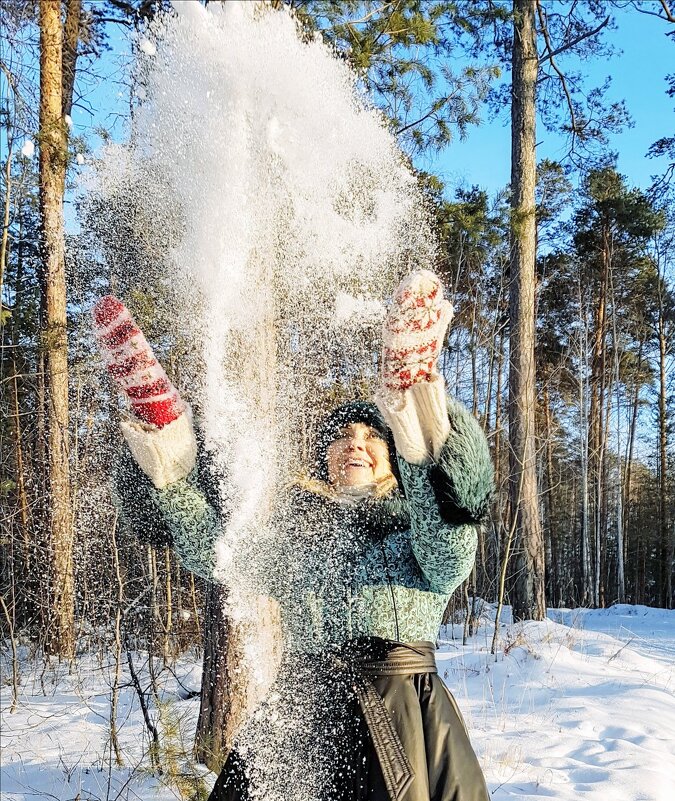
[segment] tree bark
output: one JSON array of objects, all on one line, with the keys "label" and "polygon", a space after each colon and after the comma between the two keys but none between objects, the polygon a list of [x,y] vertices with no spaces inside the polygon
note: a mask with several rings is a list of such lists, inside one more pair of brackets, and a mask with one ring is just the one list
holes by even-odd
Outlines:
[{"label": "tree bark", "polygon": [[[629,535],[633,505],[631,476],[632,478],[632,471],[634,447],[637,425],[639,402],[640,378],[643,356],[644,340],[640,340],[635,375],[635,385],[633,391],[631,419],[628,435],[628,441],[626,455],[626,468],[624,473],[623,494],[623,548],[623,556],[624,566],[627,562],[629,550]],[[636,604],[636,595],[632,594],[631,600]]]},{"label": "tree bark", "polygon": [[[220,770],[233,743],[234,735],[247,716],[263,698],[275,678],[281,654],[281,629],[279,605],[275,599],[259,594],[256,599],[256,607],[249,619],[238,620],[226,617],[223,610],[224,595],[212,589],[207,607],[205,645],[200,714],[195,746],[196,757],[216,772]],[[275,365],[277,361],[277,306],[273,291],[274,283],[270,265],[251,253],[252,268],[259,270],[261,284],[270,287],[267,305],[261,313],[250,342],[241,344],[251,356],[251,374],[242,378],[245,394],[253,400],[256,417],[270,426],[274,425],[276,402]],[[264,675],[253,676],[246,655],[251,653],[253,643],[255,650],[267,654]],[[273,515],[274,498],[269,496],[260,510],[262,517]]]},{"label": "tree bark", "polygon": [[607,220],[602,220],[602,266],[597,298],[595,300],[595,314],[593,338],[589,424],[590,428],[589,443],[589,473],[594,486],[593,511],[593,531],[594,553],[593,594],[592,601],[595,606],[601,605],[601,580],[603,565],[604,538],[603,533],[606,527],[605,502],[604,494],[605,480],[606,423],[605,419],[606,389],[607,303],[612,250],[610,224]]},{"label": "tree bark", "polygon": [[588,423],[588,364],[589,358],[588,335],[588,311],[585,304],[580,282],[579,287],[579,302],[580,314],[583,324],[583,335],[580,339],[578,384],[579,388],[579,417],[581,484],[580,490],[581,502],[581,605],[587,605],[592,602],[593,593],[591,561],[589,511],[590,429]]},{"label": "tree bark", "polygon": [[228,644],[231,640],[229,622],[224,613],[225,603],[225,593],[222,587],[215,585],[208,586],[205,609],[204,658],[203,662],[200,707],[194,751],[196,760],[206,765],[214,772],[219,772],[227,753],[231,731],[231,682],[229,672],[232,666],[228,657]]},{"label": "tree bark", "polygon": [[[205,630],[200,709],[194,751],[196,760],[206,765],[215,773],[219,772],[233,744],[235,733],[255,704],[261,700],[261,687],[252,683],[246,671],[245,650],[252,634],[247,624],[233,621],[225,614],[226,590],[217,585],[209,585],[205,611]],[[260,595],[255,616],[261,633],[271,637],[267,651],[271,671],[275,671],[280,654],[277,635],[280,625],[278,607],[270,600]]]},{"label": "tree bark", "polygon": [[659,294],[658,325],[659,359],[659,562],[660,566],[658,580],[659,591],[658,595],[660,607],[671,608],[671,568],[670,529],[667,513],[667,456],[668,440],[667,395],[668,391],[666,369],[667,345],[666,326],[661,288]]},{"label": "tree bark", "polygon": [[67,134],[62,113],[63,89],[62,57],[63,49],[63,32],[60,1],[40,0],[40,202],[42,233],[41,318],[45,373],[46,424],[47,432],[46,488],[49,495],[47,525],[51,574],[46,644],[47,652],[69,657],[74,654],[74,596],[72,555],[73,537],[70,490],[68,422],[69,416],[66,310],[65,251],[63,210],[67,156]]},{"label": "tree bark", "polygon": [[619,603],[625,603],[625,583],[624,544],[623,539],[624,531],[623,476],[622,459],[620,413],[621,408],[620,399],[620,367],[619,344],[617,332],[616,308],[614,288],[612,283],[613,329],[613,343],[615,374],[616,424],[617,477],[616,528],[617,566],[616,574],[617,586],[617,598]]},{"label": "tree bark", "polygon": [[510,303],[509,435],[510,447],[510,496],[517,541],[513,610],[515,619],[544,619],[546,612],[544,581],[544,547],[539,509],[536,464],[535,423],[535,288],[536,230],[535,207],[536,157],[536,85],[538,66],[535,20],[536,0],[513,0],[514,26],[512,61],[512,158],[511,189],[512,193]]},{"label": "tree bark", "polygon": [[543,383],[542,396],[545,429],[544,434],[544,446],[546,454],[546,507],[547,525],[545,531],[545,568],[548,585],[547,592],[550,602],[554,603],[559,599],[560,587],[557,557],[558,538],[556,527],[556,509],[554,499],[553,435],[553,425],[550,400],[549,383],[550,378],[547,374]]},{"label": "tree bark", "polygon": [[503,481],[502,468],[503,457],[502,452],[502,389],[504,358],[505,327],[501,327],[498,343],[497,381],[495,393],[494,438],[494,445],[493,458],[495,466],[496,508],[494,531],[495,535],[495,565],[494,575],[496,576],[500,573],[503,556],[502,551],[508,516],[503,499],[502,485]]},{"label": "tree bark", "polygon": [[609,517],[609,474],[606,455],[609,440],[612,403],[612,396],[610,382],[611,378],[607,376],[603,382],[603,395],[605,399],[603,413],[602,446],[600,454],[600,462],[602,469],[600,490],[602,501],[599,518],[600,523],[599,536],[600,571],[598,575],[598,596],[600,608],[605,608],[607,604],[607,597],[609,573],[608,561]]},{"label": "tree bark", "polygon": [[81,0],[66,0],[66,15],[65,20],[62,65],[62,83],[63,87],[62,100],[62,115],[70,115],[72,108],[80,28],[81,12]]}]

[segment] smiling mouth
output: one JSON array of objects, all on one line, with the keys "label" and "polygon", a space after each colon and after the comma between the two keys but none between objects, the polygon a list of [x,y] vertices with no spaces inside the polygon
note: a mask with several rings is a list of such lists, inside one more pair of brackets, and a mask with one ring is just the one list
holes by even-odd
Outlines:
[{"label": "smiling mouth", "polygon": [[373,466],[365,460],[357,459],[352,459],[345,463],[345,467],[364,468],[370,468]]}]

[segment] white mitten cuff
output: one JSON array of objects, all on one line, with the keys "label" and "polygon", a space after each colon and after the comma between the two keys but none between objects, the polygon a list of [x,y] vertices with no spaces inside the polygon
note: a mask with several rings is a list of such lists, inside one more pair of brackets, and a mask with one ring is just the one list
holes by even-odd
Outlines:
[{"label": "white mitten cuff", "polygon": [[188,406],[183,413],[173,421],[160,429],[133,418],[121,421],[120,426],[125,439],[137,464],[150,479],[157,489],[162,489],[168,485],[186,477],[196,465],[197,445],[192,423],[192,415]]},{"label": "white mitten cuff", "polygon": [[381,388],[375,395],[375,402],[393,434],[397,452],[406,461],[412,464],[423,464],[429,460],[430,455],[420,423],[417,410],[412,394],[412,390],[400,391]]},{"label": "white mitten cuff", "polygon": [[451,430],[448,414],[444,380],[440,376],[436,376],[430,381],[420,382],[414,385],[406,392],[411,394],[417,413],[420,427],[423,433],[425,443],[434,459],[437,460],[441,450],[447,439]]}]

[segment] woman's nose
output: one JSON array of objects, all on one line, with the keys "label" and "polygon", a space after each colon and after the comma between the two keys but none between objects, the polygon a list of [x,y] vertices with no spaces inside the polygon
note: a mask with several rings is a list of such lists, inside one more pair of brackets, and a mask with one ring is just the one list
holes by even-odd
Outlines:
[{"label": "woman's nose", "polygon": [[358,438],[350,438],[348,445],[348,450],[365,450],[365,440]]}]

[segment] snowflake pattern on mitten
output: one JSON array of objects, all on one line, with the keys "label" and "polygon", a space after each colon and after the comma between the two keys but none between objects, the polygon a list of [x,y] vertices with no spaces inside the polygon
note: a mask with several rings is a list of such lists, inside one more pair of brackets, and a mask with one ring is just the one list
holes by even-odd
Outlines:
[{"label": "snowflake pattern on mitten", "polygon": [[421,270],[412,274],[402,281],[394,294],[392,304],[383,326],[382,378],[385,387],[392,390],[405,390],[419,382],[432,380],[437,373],[436,366],[447,328],[452,318],[453,310],[452,305],[444,299],[441,281],[435,274],[427,270]]}]

